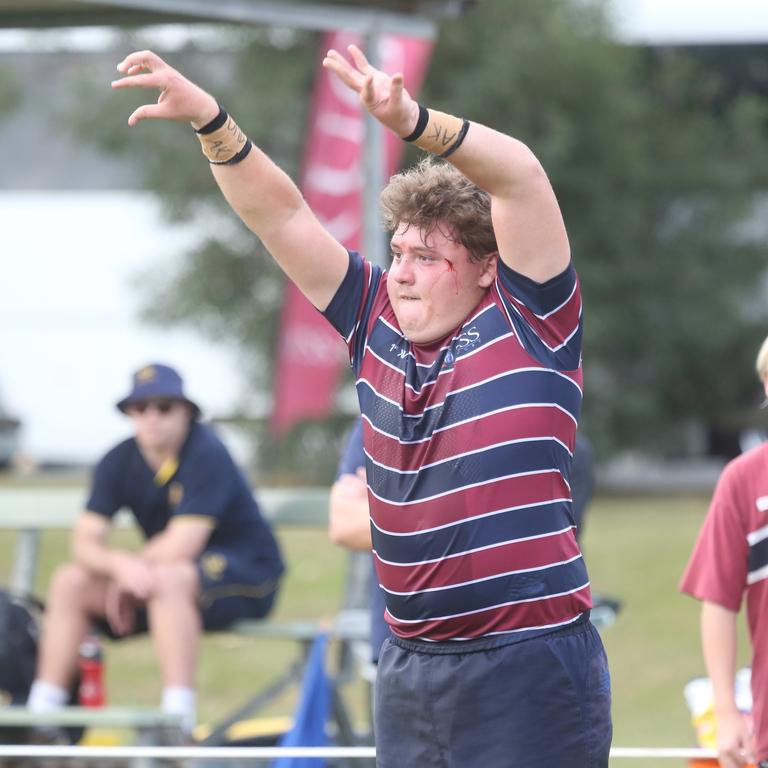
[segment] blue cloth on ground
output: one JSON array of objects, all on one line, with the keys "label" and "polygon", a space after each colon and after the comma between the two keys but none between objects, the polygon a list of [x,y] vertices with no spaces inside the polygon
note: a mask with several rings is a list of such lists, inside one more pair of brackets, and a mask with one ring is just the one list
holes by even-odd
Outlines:
[{"label": "blue cloth on ground", "polygon": [[[325,670],[325,656],[329,637],[325,634],[320,634],[314,641],[305,668],[301,696],[295,714],[293,725],[281,740],[278,747],[316,747],[327,746],[329,742],[326,727],[331,708],[330,683]],[[271,768],[325,768],[326,763],[325,759],[290,757],[282,757],[272,761]]]}]

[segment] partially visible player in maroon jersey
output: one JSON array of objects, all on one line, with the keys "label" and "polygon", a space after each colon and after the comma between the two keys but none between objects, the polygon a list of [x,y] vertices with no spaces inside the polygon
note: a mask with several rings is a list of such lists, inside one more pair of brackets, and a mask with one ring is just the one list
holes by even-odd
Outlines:
[{"label": "partially visible player in maroon jersey", "polygon": [[[760,768],[768,768],[768,443],[763,443],[732,460],[723,471],[680,587],[685,592],[702,601],[701,618],[701,634],[705,664],[713,686],[720,766],[734,768],[758,761]],[[734,690],[737,649],[737,617],[745,596],[748,627],[753,649],[751,684],[752,688],[754,733],[750,733],[747,722],[737,707]],[[761,346],[756,363],[757,374],[768,399],[768,337]]]}]

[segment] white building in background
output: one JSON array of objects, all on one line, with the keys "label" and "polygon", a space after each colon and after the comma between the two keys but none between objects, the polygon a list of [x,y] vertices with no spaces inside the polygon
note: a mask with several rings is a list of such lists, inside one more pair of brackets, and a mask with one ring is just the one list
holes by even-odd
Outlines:
[{"label": "white building in background", "polygon": [[[12,121],[0,123],[2,146],[36,147],[34,157],[6,155],[0,177],[0,391],[5,409],[22,420],[21,451],[37,460],[91,464],[103,450],[126,434],[126,425],[113,405],[126,391],[131,371],[147,361],[164,361],[178,367],[187,380],[189,391],[209,415],[228,415],[247,399],[248,387],[233,351],[191,332],[144,326],[137,317],[139,295],[135,283],[138,274],[165,270],[194,242],[195,234],[190,228],[168,227],[152,197],[138,192],[128,166],[88,152],[36,117],[36,102],[67,98],[68,88],[56,80],[64,68],[50,67],[50,58],[33,54],[60,52],[74,73],[84,60],[106,83],[114,77],[114,64],[123,52],[113,52],[114,36],[109,30],[58,30],[34,32],[0,31],[0,67],[24,68],[28,78],[25,105]],[[762,0],[612,0],[620,36],[630,43],[648,44],[760,43],[768,41],[768,1]],[[159,31],[158,46],[164,51],[184,38],[178,27]]]},{"label": "white building in background", "polygon": [[149,361],[163,361],[176,366],[185,377],[189,393],[209,415],[232,413],[245,386],[233,352],[192,332],[144,325],[137,319],[140,294],[135,281],[168,271],[177,255],[190,247],[195,233],[165,224],[153,197],[132,192],[0,192],[0,226],[5,277],[0,286],[0,377],[5,408],[22,421],[21,452],[44,461],[88,463],[128,431],[125,419],[113,406],[128,390],[132,371]]},{"label": "white building in background", "polygon": [[[237,410],[248,387],[232,349],[190,330],[160,328],[140,322],[139,309],[146,294],[137,282],[168,273],[201,236],[193,227],[168,225],[154,196],[141,190],[129,163],[89,150],[38,116],[68,109],[71,93],[85,73],[107,84],[116,75],[115,64],[122,56],[110,30],[37,31],[0,33],[0,68],[8,68],[24,82],[24,101],[10,120],[0,121],[0,140],[7,146],[35,147],[34,163],[26,153],[10,154],[0,173],[0,251],[3,269],[0,284],[0,394],[5,410],[22,421],[19,452],[34,462],[92,464],[106,448],[129,433],[126,422],[113,405],[127,391],[132,371],[149,361],[164,361],[180,369],[190,394],[210,417],[229,415]],[[242,445],[234,445],[241,461],[249,458]],[[197,146],[190,136],[190,152]]]},{"label": "white building in background", "polygon": [[768,42],[768,3],[763,0],[653,0],[609,0],[618,29],[623,38],[629,42],[653,45],[734,44],[759,44]]}]

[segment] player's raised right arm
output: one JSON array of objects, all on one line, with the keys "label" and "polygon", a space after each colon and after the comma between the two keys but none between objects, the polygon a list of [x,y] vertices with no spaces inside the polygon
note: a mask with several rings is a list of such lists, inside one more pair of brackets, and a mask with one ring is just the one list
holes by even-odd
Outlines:
[{"label": "player's raised right arm", "polygon": [[[346,250],[326,230],[308,207],[296,185],[272,160],[254,145],[243,159],[232,165],[211,165],[213,175],[231,207],[261,240],[288,276],[318,309],[325,309],[343,280],[348,264]],[[144,104],[129,116],[129,125],[135,125],[143,119],[164,119],[189,123],[197,130],[209,124],[219,114],[219,107],[214,97],[184,77],[150,50],[129,54],[118,66],[118,71],[126,76],[111,83],[113,88],[143,88],[161,91],[156,104]]]}]

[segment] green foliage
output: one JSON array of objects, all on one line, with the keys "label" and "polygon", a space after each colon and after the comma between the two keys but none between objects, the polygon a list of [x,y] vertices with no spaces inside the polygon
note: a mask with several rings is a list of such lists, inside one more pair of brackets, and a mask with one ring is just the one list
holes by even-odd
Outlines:
[{"label": "green foliage", "polygon": [[[749,407],[757,396],[751,362],[768,323],[765,296],[758,293],[766,262],[766,246],[743,236],[743,224],[768,184],[768,122],[764,52],[635,48],[614,43],[602,2],[592,0],[482,0],[463,18],[441,27],[422,100],[503,130],[528,143],[543,161],[561,202],[585,298],[585,426],[602,455],[619,448],[636,447],[671,454],[684,451],[691,423],[716,428],[732,418],[725,410]],[[137,130],[124,127],[124,119],[141,95],[120,93],[94,101],[80,130],[98,139],[103,148],[126,153],[140,169],[143,185],[160,193],[170,218],[210,221],[210,237],[190,254],[188,260],[147,296],[148,316],[157,321],[192,323],[215,338],[237,346],[256,386],[268,391],[281,296],[280,279],[269,258],[227,210],[194,146],[178,126],[142,124]],[[224,32],[228,52],[212,54],[190,49],[173,56],[173,63],[220,98],[261,147],[295,177],[316,61],[317,37],[297,32],[276,42],[273,32]],[[718,362],[728,360],[727,375],[718,375]]]},{"label": "green foliage", "polygon": [[[260,28],[247,28],[222,29],[219,50],[212,52],[191,45],[167,56],[170,63],[216,96],[237,119],[257,144],[291,175],[295,175],[299,160],[299,148],[306,118],[307,99],[303,97],[311,87],[316,37],[298,32],[278,39]],[[128,90],[104,93],[104,81],[88,78],[80,83],[70,120],[77,135],[106,151],[123,156],[138,168],[142,187],[158,193],[171,220],[190,221],[205,213],[211,214],[210,206],[222,211],[229,211],[212,179],[206,163],[200,161],[199,145],[191,129],[161,121],[144,121],[136,127],[128,128],[127,118],[134,109],[152,97],[148,91]],[[126,51],[146,48],[146,41],[134,34],[127,34],[119,49]],[[239,248],[252,248],[253,240],[249,237],[238,244]],[[219,225],[212,221],[212,228],[218,236]],[[84,102],[88,104],[88,110],[79,108]],[[227,240],[231,235],[231,228],[227,228]]]},{"label": "green foliage", "polygon": [[[428,81],[427,99],[518,137],[533,148],[551,177],[566,220],[585,298],[585,424],[602,453],[619,447],[638,447],[675,454],[685,448],[685,425],[694,422],[717,425],[723,407],[751,403],[757,390],[751,364],[768,322],[765,298],[756,292],[766,264],[766,247],[739,237],[738,228],[768,185],[768,107],[745,77],[736,90],[722,65],[734,54],[704,57],[682,49],[645,50],[611,43],[600,3],[485,0],[466,19],[443,28]],[[728,375],[716,375],[717,360],[729,360]],[[759,305],[762,309],[748,313],[746,307]]]},{"label": "green foliage", "polygon": [[[145,319],[158,324],[181,323],[194,327],[218,343],[250,352],[245,355],[246,361],[254,359],[257,350],[260,355],[272,356],[276,330],[276,309],[282,300],[282,277],[272,260],[259,244],[255,249],[253,241],[241,245],[242,237],[235,237],[229,240],[211,237],[189,252],[181,265],[158,282],[156,277],[142,274],[136,278],[137,291],[146,285],[152,286],[145,298]],[[267,389],[271,381],[271,372],[268,366],[249,365],[249,370],[254,386]],[[216,212],[216,219],[226,215],[222,212]]]},{"label": "green foliage", "polygon": [[259,474],[262,483],[291,486],[307,486],[328,485],[333,481],[349,429],[351,420],[348,415],[337,413],[322,421],[304,421],[295,425],[278,441],[269,433],[267,422],[261,423],[253,430],[254,443],[261,447],[259,459]]},{"label": "green foliage", "polygon": [[[269,392],[284,281],[272,258],[229,209],[213,180],[193,132],[168,123],[147,121],[129,129],[126,117],[147,99],[147,93],[126,91],[104,94],[103,82],[82,81],[77,104],[89,103],[90,107],[69,116],[78,134],[107,152],[124,156],[138,169],[141,186],[158,194],[170,222],[193,222],[204,237],[176,268],[138,276],[135,288],[143,293],[144,319],[157,324],[183,324],[199,330],[218,343],[238,350],[240,362],[255,392]],[[245,28],[222,30],[221,50],[213,54],[191,46],[166,58],[182,72],[214,94],[238,120],[254,141],[294,178],[297,174],[318,38],[314,35]],[[280,473],[280,465],[271,440],[263,439],[264,426],[255,426],[253,436],[263,455],[259,462],[266,472]],[[318,461],[302,467],[301,483],[327,483],[333,476],[334,468]],[[302,425],[286,442],[303,455],[302,448],[313,425]],[[141,39],[128,35],[121,48],[128,51],[147,47]]]}]

